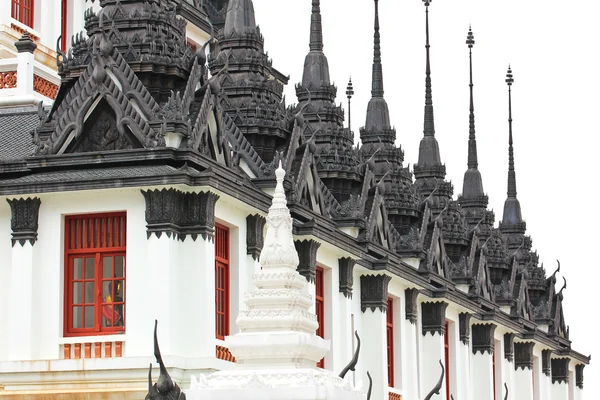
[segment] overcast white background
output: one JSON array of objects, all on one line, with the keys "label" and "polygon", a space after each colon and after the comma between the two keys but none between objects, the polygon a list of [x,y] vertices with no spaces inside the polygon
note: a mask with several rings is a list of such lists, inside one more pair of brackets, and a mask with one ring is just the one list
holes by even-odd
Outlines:
[{"label": "overcast white background", "polygon": [[[496,220],[501,220],[506,195],[508,124],[506,70],[510,61],[514,72],[513,101],[514,134],[518,195],[529,233],[549,275],[556,267],[556,258],[562,262],[561,272],[568,280],[564,306],[574,349],[586,355],[592,354],[592,364],[584,370],[584,388],[588,399],[596,398],[600,390],[596,364],[600,358],[600,346],[597,339],[600,311],[597,301],[600,281],[597,238],[600,209],[598,194],[599,133],[597,115],[599,109],[600,69],[598,40],[600,36],[600,1],[530,0],[433,0],[430,9],[431,60],[436,133],[443,161],[447,167],[447,178],[453,182],[456,195],[462,191],[462,181],[467,161],[468,117],[468,49],[465,42],[470,23],[477,41],[473,50],[476,129],[478,142],[479,166]],[[397,133],[397,143],[405,150],[405,163],[413,165],[417,160],[423,124],[425,54],[424,6],[421,0],[379,0],[385,95]],[[358,128],[364,124],[367,103],[370,97],[374,7],[372,0],[321,0],[325,50],[329,61],[331,77],[338,87],[338,101],[347,109],[345,92],[348,79],[351,75],[356,93],[352,101],[352,127],[358,142]],[[265,46],[276,68],[292,78],[286,92],[288,104],[297,102],[293,86],[300,81],[304,58],[308,51],[311,0],[254,0],[257,21],[265,38]]]}]

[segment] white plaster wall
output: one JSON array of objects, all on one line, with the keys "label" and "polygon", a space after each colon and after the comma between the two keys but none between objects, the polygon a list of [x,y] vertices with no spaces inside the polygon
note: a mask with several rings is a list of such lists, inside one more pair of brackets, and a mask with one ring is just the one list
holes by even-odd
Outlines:
[{"label": "white plaster wall", "polygon": [[9,326],[10,292],[11,270],[12,267],[11,233],[10,225],[11,215],[10,207],[3,196],[0,200],[0,361],[7,359],[8,353]]}]

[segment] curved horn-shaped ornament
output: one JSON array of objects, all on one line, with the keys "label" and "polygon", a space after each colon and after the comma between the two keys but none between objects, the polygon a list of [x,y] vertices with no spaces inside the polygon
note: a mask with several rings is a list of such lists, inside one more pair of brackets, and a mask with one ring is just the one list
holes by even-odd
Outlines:
[{"label": "curved horn-shaped ornament", "polygon": [[372,378],[369,371],[367,371],[367,375],[369,380],[369,388],[367,394],[367,400],[369,400],[371,399],[372,387],[373,381],[372,383]]},{"label": "curved horn-shaped ornament", "polygon": [[158,380],[156,384],[156,390],[160,393],[164,394],[168,393],[173,390],[174,384],[163,362],[158,343],[157,336],[157,327],[159,321],[155,320],[154,339],[154,354],[159,365],[160,369],[160,374]]},{"label": "curved horn-shaped ornament", "polygon": [[355,368],[358,362],[361,343],[360,338],[357,332],[358,331],[355,331],[355,335],[357,339],[357,346],[354,354],[353,357],[347,366],[343,369],[339,375],[339,377],[343,379],[349,370],[350,371],[355,371]]},{"label": "curved horn-shaped ornament", "polygon": [[504,385],[506,392],[504,399],[504,400],[508,400],[508,396],[509,392],[508,387],[505,381]]},{"label": "curved horn-shaped ornament", "polygon": [[560,296],[562,295],[563,289],[564,291],[567,287],[567,282],[566,277],[563,276],[564,283],[562,288],[560,290],[558,294]]},{"label": "curved horn-shaped ornament", "polygon": [[439,360],[439,363],[442,369],[442,371],[438,382],[436,385],[428,394],[424,399],[425,400],[430,400],[433,396],[435,394],[440,394],[440,389],[441,389],[444,378],[445,369],[443,364],[441,360]]},{"label": "curved horn-shaped ornament", "polygon": [[556,274],[561,271],[560,270],[561,266],[560,267],[560,261],[558,259],[556,260],[558,264],[557,268],[552,275],[551,279],[555,279]]}]

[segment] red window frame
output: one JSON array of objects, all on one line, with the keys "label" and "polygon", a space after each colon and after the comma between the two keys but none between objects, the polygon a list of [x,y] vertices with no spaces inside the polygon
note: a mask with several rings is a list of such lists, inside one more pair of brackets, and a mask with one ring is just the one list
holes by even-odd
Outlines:
[{"label": "red window frame", "polygon": [[68,20],[68,0],[61,0],[61,49],[64,53],[66,50],[67,44],[67,40],[68,34],[67,36]]},{"label": "red window frame", "polygon": [[33,28],[34,24],[34,0],[11,0],[11,17],[16,20],[32,28]]},{"label": "red window frame", "polygon": [[387,360],[388,382],[388,387],[394,387],[394,307],[392,298],[388,298],[387,302],[386,323],[387,350]]},{"label": "red window frame", "polygon": [[65,268],[64,337],[114,334],[125,332],[126,247],[126,212],[65,216],[64,242],[65,250]]},{"label": "red window frame", "polygon": [[230,254],[230,247],[229,228],[217,223],[215,226],[215,333],[217,339],[224,340],[230,333]]},{"label": "red window frame", "polygon": [[445,364],[445,372],[446,390],[446,394],[447,400],[451,400],[450,383],[450,354],[449,331],[449,323],[446,319],[445,326],[444,342]]},{"label": "red window frame", "polygon": [[[324,321],[324,316],[325,312],[324,307],[325,298],[324,289],[324,272],[323,268],[317,266],[316,272],[315,287],[315,306],[317,321],[319,325],[316,331],[316,335],[322,338],[325,338]],[[321,368],[325,368],[324,358],[317,363],[317,367]]]}]

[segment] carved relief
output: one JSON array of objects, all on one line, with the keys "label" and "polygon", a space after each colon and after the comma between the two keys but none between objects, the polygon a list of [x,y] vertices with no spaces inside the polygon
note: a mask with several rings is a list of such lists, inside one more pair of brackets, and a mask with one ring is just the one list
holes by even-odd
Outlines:
[{"label": "carved relief", "polygon": [[422,302],[422,331],[424,336],[429,332],[433,336],[438,332],[442,337],[445,333],[445,325],[446,321],[445,314],[448,303],[442,302]]},{"label": "carved relief", "polygon": [[339,291],[344,294],[345,297],[350,299],[352,298],[353,284],[353,268],[355,264],[355,260],[351,258],[339,258]]},{"label": "carved relief", "polygon": [[413,325],[416,323],[418,316],[417,297],[419,293],[419,289],[415,288],[407,288],[405,291],[405,318],[410,321]]},{"label": "carved relief", "polygon": [[506,333],[504,336],[504,349],[505,359],[506,359],[510,362],[512,362],[514,358],[514,342],[515,334],[513,333]]},{"label": "carved relief", "polygon": [[364,313],[369,307],[373,313],[377,308],[382,312],[387,312],[388,286],[391,276],[381,274],[379,275],[365,275],[361,276],[361,309]]},{"label": "carved relief", "polygon": [[40,199],[36,197],[37,198],[17,199],[6,199],[11,208],[12,247],[18,242],[19,242],[22,247],[28,240],[32,247],[37,240],[39,209],[41,203]]},{"label": "carved relief", "polygon": [[264,241],[264,237],[263,233],[266,220],[265,218],[258,214],[253,215],[248,215],[246,221],[247,219],[247,229],[246,233],[247,247],[247,254],[252,256],[255,261],[259,259],[261,252],[263,248]]},{"label": "carved relief", "polygon": [[464,345],[468,345],[470,340],[470,326],[471,314],[469,313],[460,313],[459,316],[459,329],[460,339]]},{"label": "carved relief", "polygon": [[0,72],[0,89],[16,88],[17,86],[17,71],[9,71],[5,72]]},{"label": "carved relief", "polygon": [[316,278],[316,265],[317,251],[321,244],[312,239],[310,240],[302,240],[304,241],[297,240],[294,242],[299,258],[299,263],[297,270],[300,274],[306,278],[309,282],[314,283]]},{"label": "carved relief", "polygon": [[211,192],[186,193],[173,189],[163,189],[150,191],[141,191],[144,196],[146,203],[147,238],[153,233],[160,238],[163,233],[183,241],[190,235],[194,242],[200,234],[204,240],[214,240],[214,206],[219,196]]},{"label": "carved relief", "polygon": [[33,90],[51,99],[55,99],[59,86],[37,75],[34,75]]},{"label": "carved relief", "polygon": [[477,354],[477,352],[492,354],[493,354],[495,345],[494,334],[497,325],[491,324],[478,324],[472,326],[472,331],[473,339],[472,348],[473,354]]},{"label": "carved relief", "polygon": [[533,342],[514,342],[515,362],[515,370],[521,369],[523,370],[527,369],[532,370],[533,366],[533,350],[535,343]]},{"label": "carved relief", "polygon": [[549,377],[551,376],[551,358],[552,350],[550,349],[544,349],[546,350],[542,350],[542,370],[545,375]]},{"label": "carved relief", "polygon": [[551,359],[552,383],[562,383],[569,384],[569,368],[570,358],[558,358],[556,359]]}]

